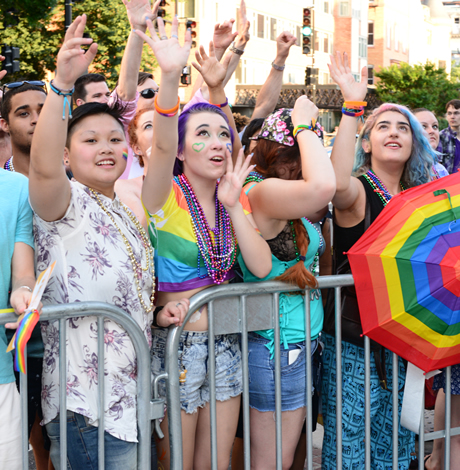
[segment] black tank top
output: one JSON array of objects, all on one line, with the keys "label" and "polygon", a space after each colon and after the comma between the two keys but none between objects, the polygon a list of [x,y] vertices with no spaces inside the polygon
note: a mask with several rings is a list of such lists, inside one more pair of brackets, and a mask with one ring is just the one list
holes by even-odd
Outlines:
[{"label": "black tank top", "polygon": [[[334,241],[337,259],[337,266],[340,266],[346,258],[345,252],[349,250],[363,234],[365,222],[364,219],[358,224],[352,227],[345,228],[338,226],[334,221]],[[364,186],[366,197],[370,204],[370,224],[374,221],[383,209],[384,206],[382,201],[370,185],[363,175],[357,178]]]}]

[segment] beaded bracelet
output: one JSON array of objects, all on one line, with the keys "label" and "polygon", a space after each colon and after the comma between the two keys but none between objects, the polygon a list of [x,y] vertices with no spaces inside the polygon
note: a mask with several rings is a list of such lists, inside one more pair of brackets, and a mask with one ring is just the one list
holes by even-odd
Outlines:
[{"label": "beaded bracelet", "polygon": [[296,138],[298,134],[304,130],[309,130],[313,132],[319,137],[321,138],[323,133],[322,134],[322,129],[318,122],[314,119],[313,119],[311,123],[311,125],[299,125],[295,127],[293,132],[294,138]]},{"label": "beaded bracelet", "polygon": [[62,90],[54,86],[53,81],[55,80],[51,80],[50,85],[51,90],[60,96],[64,96],[63,110],[63,114],[62,119],[65,120],[65,110],[67,105],[69,109],[69,119],[73,118],[72,117],[72,111],[71,104],[68,98],[69,96],[71,97],[75,89],[74,86],[72,89],[66,90]]},{"label": "beaded bracelet", "polygon": [[226,100],[225,103],[221,104],[219,104],[209,103],[217,107],[222,108],[228,105],[228,99],[226,96]]},{"label": "beaded bracelet", "polygon": [[154,103],[155,111],[159,114],[166,117],[171,117],[175,116],[178,112],[180,105],[180,99],[178,96],[178,101],[175,107],[170,109],[163,109],[159,107],[157,103],[158,95],[158,93],[155,97]]}]

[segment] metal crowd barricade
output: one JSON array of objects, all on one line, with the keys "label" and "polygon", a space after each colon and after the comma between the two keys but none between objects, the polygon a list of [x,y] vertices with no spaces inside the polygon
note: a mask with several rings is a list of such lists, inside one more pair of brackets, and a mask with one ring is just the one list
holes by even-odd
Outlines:
[{"label": "metal crowd barricade", "polygon": [[[59,320],[59,344],[60,364],[59,369],[60,393],[59,397],[60,405],[60,469],[67,469],[67,413],[61,411],[66,409],[66,386],[62,386],[66,381],[66,348],[61,346],[66,344],[66,320],[72,317],[96,316],[98,324],[98,364],[104,364],[104,335],[99,333],[104,331],[104,318],[112,320],[125,329],[131,340],[136,351],[138,380],[137,395],[138,436],[138,469],[146,470],[150,468],[151,432],[151,420],[163,417],[164,413],[164,399],[151,400],[151,380],[150,351],[144,334],[135,320],[118,307],[100,302],[83,302],[79,303],[62,304],[44,307],[40,317],[40,321],[50,321]],[[99,470],[105,469],[104,448],[104,414],[100,411],[105,409],[104,402],[104,367],[98,367],[98,400],[99,404],[98,449]],[[22,441],[23,469],[28,470],[27,375],[20,373],[22,429]],[[13,314],[0,316],[0,324],[17,321],[17,317]]]},{"label": "metal crowd barricade", "polygon": [[[249,378],[248,373],[248,332],[274,328],[275,345],[280,343],[279,308],[279,293],[300,291],[298,287],[274,281],[256,283],[239,283],[213,287],[202,291],[191,298],[189,311],[182,326],[170,328],[166,344],[165,361],[165,373],[157,377],[154,382],[166,378],[166,396],[171,456],[170,470],[182,470],[183,466],[181,418],[179,383],[178,350],[180,337],[185,324],[193,313],[204,305],[208,303],[209,344],[213,344],[215,335],[241,333],[243,389],[244,469],[250,470]],[[335,311],[336,327],[336,369],[337,373],[336,404],[337,431],[336,435],[337,457],[337,469],[342,469],[342,380],[341,357],[341,287],[350,286],[354,284],[352,275],[335,275],[318,277],[318,289],[334,288],[336,301]],[[450,468],[450,436],[460,435],[460,427],[450,430],[450,368],[448,368],[446,382],[446,430],[424,434],[424,408],[422,412],[419,441],[419,469],[424,470],[424,445],[426,441],[445,437],[445,468]],[[211,469],[217,470],[216,395],[215,370],[215,348],[209,348],[210,406],[211,444]],[[275,381],[276,465],[277,470],[282,468],[281,388],[280,348],[278,346],[275,350]],[[365,338],[365,470],[371,470],[370,401],[370,338]],[[306,469],[313,470],[312,405],[312,379],[311,360],[306,360]],[[393,386],[393,425],[392,442],[393,448],[398,448],[398,388]],[[310,338],[310,303],[305,301],[305,323],[306,337]],[[393,384],[398,383],[398,356],[393,353]],[[393,452],[392,468],[398,470],[398,452]],[[306,358],[311,357],[311,342],[306,340]],[[305,289],[305,296],[309,299],[310,289]]]}]

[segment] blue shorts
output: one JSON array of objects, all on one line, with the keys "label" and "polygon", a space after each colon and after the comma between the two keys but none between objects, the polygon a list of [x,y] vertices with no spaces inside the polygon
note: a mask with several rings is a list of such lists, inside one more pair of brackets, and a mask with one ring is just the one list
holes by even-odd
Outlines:
[{"label": "blue shorts", "polygon": [[[210,386],[208,374],[208,332],[200,332],[184,331],[181,335],[179,345],[179,371],[185,369],[187,370],[185,383],[180,383],[180,391],[181,409],[188,413],[196,412],[198,407],[203,407],[210,399]],[[215,335],[216,374],[216,400],[225,401],[242,393],[242,383],[241,354],[238,334],[229,335]],[[153,330],[152,355],[152,373],[156,376],[165,371],[164,358],[168,329],[158,328]],[[159,394],[164,397],[166,393],[164,380],[159,382]]]},{"label": "blue shorts", "polygon": [[[270,351],[266,346],[270,341],[255,333],[249,333],[248,338],[249,355],[248,359],[249,373],[249,389],[250,395],[249,400],[250,406],[262,412],[275,411],[275,360],[270,358]],[[281,393],[282,411],[291,411],[306,406],[306,373],[305,342],[289,344],[289,349],[281,349]],[[317,361],[312,361],[312,394],[319,381],[319,370]],[[296,349],[301,351],[293,363],[289,365],[289,352]],[[312,343],[312,357],[316,349],[319,341],[315,340]]]}]

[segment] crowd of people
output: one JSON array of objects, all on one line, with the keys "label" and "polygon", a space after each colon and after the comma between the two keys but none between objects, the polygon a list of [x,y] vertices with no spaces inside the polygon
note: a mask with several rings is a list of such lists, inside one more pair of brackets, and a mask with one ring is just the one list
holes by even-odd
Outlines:
[{"label": "crowd of people", "polygon": [[[395,194],[454,172],[460,168],[460,99],[446,104],[449,127],[441,132],[433,112],[387,103],[370,112],[366,111],[367,76],[364,68],[359,82],[353,78],[346,53],[331,56],[330,71],[344,98],[342,114],[330,157],[324,148],[317,107],[305,96],[298,97],[293,108],[276,109],[286,60],[296,39],[289,31],[280,34],[271,71],[259,94],[252,116],[233,116],[224,87],[234,72],[250,36],[243,0],[239,10],[238,31],[233,32],[233,19],[216,26],[210,48],[198,47],[193,64],[199,73],[192,98],[182,109],[178,96],[181,73],[189,58],[193,38],[187,29],[181,46],[177,16],[168,27],[157,15],[159,0],[151,8],[149,0],[123,0],[132,30],[126,44],[116,88],[110,92],[104,75],[86,73],[97,53],[97,44],[85,37],[86,15],[77,17],[67,31],[57,57],[55,76],[48,85],[39,79],[5,83],[2,89],[0,146],[1,308],[11,305],[18,315],[26,310],[36,278],[55,260],[56,266],[43,297],[43,305],[100,300],[121,308],[138,323],[151,350],[151,377],[164,373],[168,326],[182,325],[194,293],[222,283],[280,280],[310,291],[310,296],[279,294],[281,344],[276,344],[273,328],[249,333],[249,383],[251,468],[263,470],[276,469],[274,350],[281,349],[282,465],[284,470],[302,468],[306,453],[297,446],[305,429],[306,405],[305,385],[306,361],[312,361],[314,395],[321,398],[324,427],[322,469],[337,469],[336,350],[333,297],[323,301],[317,282],[317,275],[343,273],[350,269],[345,252],[358,240]],[[66,320],[66,366],[67,410],[59,409],[59,321],[40,322],[29,341],[27,366],[29,437],[38,470],[60,468],[60,413],[67,415],[68,468],[98,469],[98,390],[97,319],[91,316]],[[135,348],[123,328],[111,320],[104,320],[105,364],[105,467],[112,469],[137,469],[136,389],[137,371]],[[207,306],[192,313],[180,337],[179,364],[184,469],[210,469],[210,443]],[[242,468],[241,431],[242,363],[239,334],[215,336],[218,469]],[[364,350],[358,321],[357,331],[342,335],[342,468],[364,468]],[[374,343],[371,358],[371,457],[373,469],[386,470],[392,467],[392,388],[398,386],[400,414],[406,369],[402,359],[398,364],[398,384],[393,384],[391,352]],[[19,396],[11,356],[5,352],[10,331],[0,328],[0,468],[22,469]],[[163,440],[152,432],[152,469],[169,469],[168,415],[161,422]],[[399,425],[398,434],[398,468],[409,469],[415,460],[415,434]],[[452,424],[460,425],[460,366],[452,367]],[[144,43],[149,46],[162,73],[159,87],[151,73],[139,70]],[[434,388],[439,389],[434,427],[444,429],[445,372],[436,376]],[[424,468],[443,469],[443,440],[437,440]],[[311,332],[307,338],[304,319],[305,301],[310,302]],[[460,456],[460,435],[452,438],[452,455]],[[311,342],[311,358],[306,358],[306,341]],[[328,235],[333,228],[333,257]],[[165,384],[160,382],[160,395],[165,396]],[[358,123],[365,117],[357,140]],[[327,208],[332,200],[333,218]]]}]

